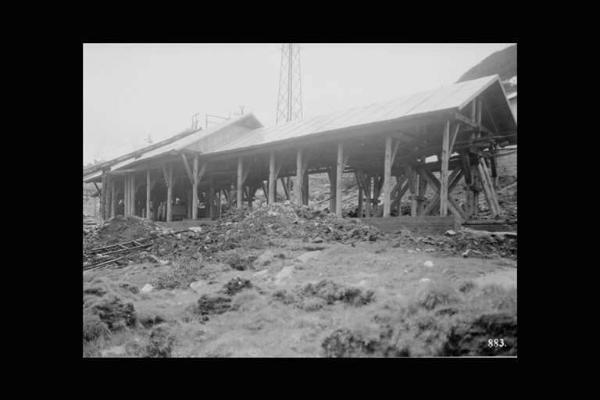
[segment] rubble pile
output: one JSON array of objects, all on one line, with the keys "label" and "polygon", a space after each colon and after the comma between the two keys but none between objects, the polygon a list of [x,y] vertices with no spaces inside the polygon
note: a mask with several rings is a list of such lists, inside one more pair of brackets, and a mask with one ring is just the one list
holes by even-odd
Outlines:
[{"label": "rubble pile", "polygon": [[[87,247],[99,247],[134,239],[151,238],[152,245],[144,251],[128,254],[125,261],[120,263],[150,261],[158,259],[167,260],[186,258],[198,260],[215,258],[216,253],[243,248],[248,250],[265,248],[276,238],[296,238],[317,243],[325,241],[336,241],[344,243],[351,243],[363,240],[374,241],[381,237],[381,232],[376,228],[356,220],[342,219],[332,214],[305,206],[299,206],[286,202],[260,206],[250,210],[232,210],[224,215],[220,220],[213,224],[177,232],[163,228],[152,222],[136,217],[117,217],[102,225],[87,241]],[[226,262],[236,269],[242,270],[252,259],[240,259],[238,263],[233,258]]]},{"label": "rubble pile", "polygon": [[85,239],[87,247],[99,247],[116,243],[121,242],[129,241],[142,238],[155,236],[164,232],[163,228],[153,222],[146,219],[134,216],[122,217],[124,216],[117,216],[102,224],[95,229],[89,232]]},{"label": "rubble pile", "polygon": [[406,230],[401,231],[396,239],[395,247],[403,246],[421,249],[432,248],[448,255],[468,257],[473,256],[487,258],[498,256],[507,258],[516,259],[517,255],[517,234],[513,232],[495,232],[479,231],[468,229],[462,229],[458,231],[448,231],[443,235],[430,235],[420,236],[412,234],[410,231]]}]

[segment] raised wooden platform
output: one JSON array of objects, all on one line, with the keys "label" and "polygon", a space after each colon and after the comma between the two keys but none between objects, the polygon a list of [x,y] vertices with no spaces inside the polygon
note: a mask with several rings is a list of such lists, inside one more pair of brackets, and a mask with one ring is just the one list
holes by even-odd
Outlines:
[{"label": "raised wooden platform", "polygon": [[418,216],[416,217],[404,216],[398,217],[390,217],[362,218],[361,221],[372,225],[378,228],[383,232],[388,233],[396,233],[404,229],[421,233],[443,233],[449,230],[457,230],[460,226],[459,220],[454,216],[448,216],[444,217],[436,216]]}]

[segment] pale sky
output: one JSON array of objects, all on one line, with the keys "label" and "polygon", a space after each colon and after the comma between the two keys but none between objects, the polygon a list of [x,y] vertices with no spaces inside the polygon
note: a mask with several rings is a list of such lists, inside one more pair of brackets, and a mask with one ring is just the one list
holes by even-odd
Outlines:
[{"label": "pale sky", "polygon": [[[191,126],[192,115],[199,112],[203,128],[205,113],[225,116],[238,112],[243,105],[245,112],[252,112],[266,127],[275,124],[280,63],[280,44],[84,44],[83,54],[84,122],[83,130],[84,164],[99,159],[106,160],[145,145],[145,139],[149,134],[154,142],[172,136]],[[408,94],[453,83],[466,71],[492,53],[512,44],[300,44],[303,105],[304,118],[392,99]]]}]

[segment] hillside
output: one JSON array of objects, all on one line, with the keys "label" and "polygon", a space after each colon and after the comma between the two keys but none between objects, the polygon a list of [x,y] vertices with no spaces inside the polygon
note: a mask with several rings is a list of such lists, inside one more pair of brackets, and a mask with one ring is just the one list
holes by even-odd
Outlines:
[{"label": "hillside", "polygon": [[[498,74],[503,82],[509,80],[517,75],[517,45],[513,45],[494,53],[489,56],[463,74],[457,82],[460,82],[475,79],[491,75]],[[505,89],[508,92],[516,91],[516,82],[513,84],[509,84],[505,83]]]}]

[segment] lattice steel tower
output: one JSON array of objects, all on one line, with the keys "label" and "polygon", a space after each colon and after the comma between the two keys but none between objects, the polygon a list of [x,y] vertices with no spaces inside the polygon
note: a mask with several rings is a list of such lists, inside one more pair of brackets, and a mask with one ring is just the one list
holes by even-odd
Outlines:
[{"label": "lattice steel tower", "polygon": [[276,124],[302,118],[303,114],[302,105],[301,78],[300,59],[300,49],[298,44],[283,44],[281,50],[281,60],[276,122]]}]

